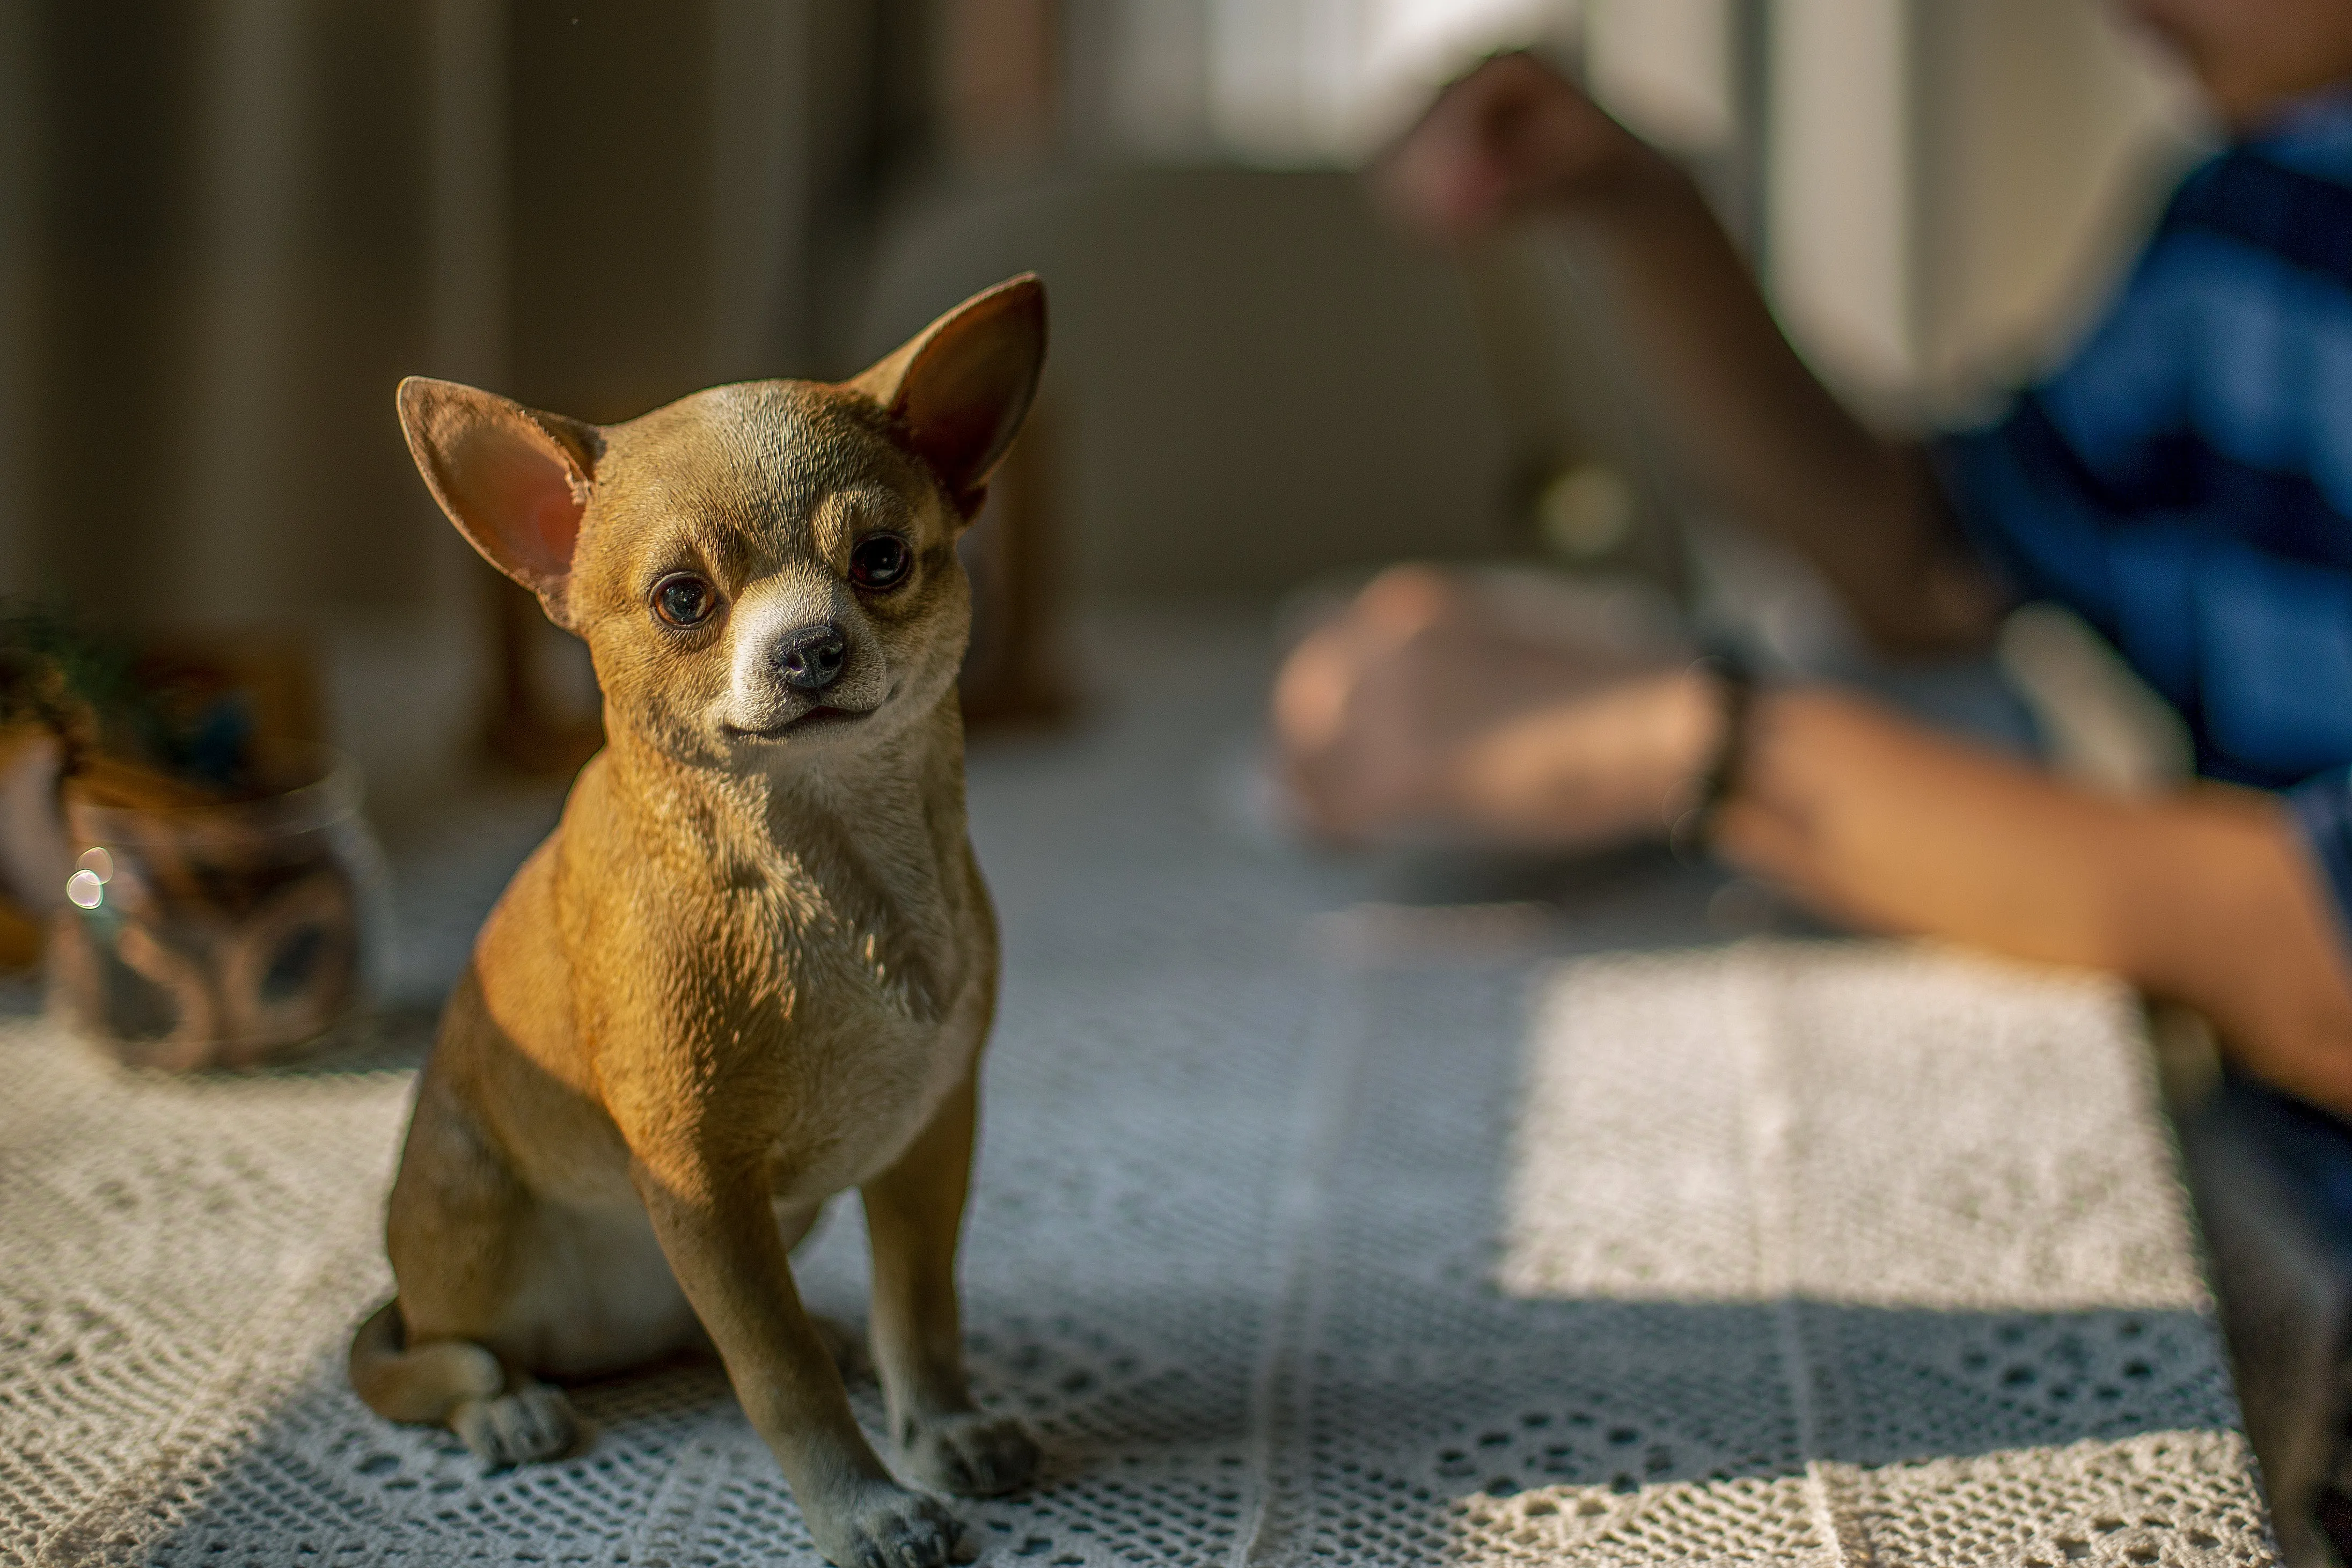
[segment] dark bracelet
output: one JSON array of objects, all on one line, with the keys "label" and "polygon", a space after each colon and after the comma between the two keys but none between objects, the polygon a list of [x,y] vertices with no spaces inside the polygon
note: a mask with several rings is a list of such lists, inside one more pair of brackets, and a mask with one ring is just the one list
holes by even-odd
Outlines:
[{"label": "dark bracelet", "polygon": [[1711,841],[1721,808],[1738,786],[1758,682],[1751,666],[1737,649],[1724,647],[1711,651],[1694,662],[1690,671],[1712,674],[1720,686],[1722,726],[1717,748],[1706,771],[1696,780],[1696,798],[1674,820],[1669,830],[1669,844],[1676,857],[1687,863],[1698,863]]}]

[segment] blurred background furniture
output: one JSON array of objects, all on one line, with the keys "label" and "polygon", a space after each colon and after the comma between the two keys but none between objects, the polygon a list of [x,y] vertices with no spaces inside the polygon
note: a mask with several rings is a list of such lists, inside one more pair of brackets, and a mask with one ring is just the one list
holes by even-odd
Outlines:
[{"label": "blurred background furniture", "polygon": [[590,419],[619,419],[717,379],[848,371],[894,333],[1013,267],[1045,266],[1057,298],[1054,447],[1024,484],[1052,500],[1066,595],[1273,594],[1322,572],[1397,555],[1535,547],[1539,498],[1584,506],[1607,563],[1672,573],[1655,530],[1687,509],[1644,448],[1602,325],[1577,318],[1573,258],[1540,244],[1459,270],[1411,250],[1373,219],[1348,171],[1444,74],[1495,43],[1532,41],[1577,58],[1619,112],[1690,159],[1754,253],[1793,331],[1832,374],[1893,411],[1948,407],[2047,351],[2084,310],[2183,144],[2162,83],[2087,0],[1948,5],[1916,0],[428,0],[27,3],[0,19],[0,592],[54,593],[131,631],[299,632],[317,646],[331,738],[360,756],[379,809],[398,816],[465,785],[493,729],[510,761],[572,757],[593,709],[576,644],[500,605],[412,476],[389,411],[389,387],[408,372],[468,380]]}]

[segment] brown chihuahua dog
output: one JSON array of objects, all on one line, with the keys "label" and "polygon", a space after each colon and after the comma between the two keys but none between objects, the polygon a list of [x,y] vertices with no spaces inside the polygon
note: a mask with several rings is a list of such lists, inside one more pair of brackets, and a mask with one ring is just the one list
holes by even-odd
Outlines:
[{"label": "brown chihuahua dog", "polygon": [[957,1521],[939,1502],[898,1485],[859,1431],[827,1344],[799,1302],[787,1255],[831,1195],[858,1186],[872,1236],[871,1342],[901,1459],[918,1481],[961,1494],[997,1493],[1026,1480],[1037,1453],[1017,1423],[979,1412],[962,1374],[954,1263],[974,1133],[976,1066],[992,1012],[998,955],[992,911],[968,841],[957,683],[971,603],[955,545],[1031,403],[1045,345],[1043,287],[1026,275],[974,297],[850,383],[763,382],[708,389],[625,424],[598,428],[451,384],[411,378],[398,393],[405,436],[434,496],[467,539],[591,647],[609,741],[574,784],[559,826],[518,873],[486,923],[422,1077],[387,1220],[397,1296],[357,1331],[350,1375],[363,1400],[391,1420],[445,1424],[494,1465],[559,1455],[580,1431],[553,1379],[593,1376],[699,1347],[716,1348],[750,1419],[778,1458],[821,1552],[843,1568],[928,1568],[959,1551]]}]

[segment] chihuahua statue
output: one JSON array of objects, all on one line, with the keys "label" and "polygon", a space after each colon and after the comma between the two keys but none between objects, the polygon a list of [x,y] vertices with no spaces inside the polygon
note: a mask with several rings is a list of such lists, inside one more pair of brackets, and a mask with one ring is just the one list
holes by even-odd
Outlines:
[{"label": "chihuahua statue", "polygon": [[518,872],[485,924],[422,1076],[387,1219],[397,1295],[357,1330],[349,1362],[355,1390],[387,1419],[445,1425],[495,1466],[552,1457],[575,1446],[582,1429],[552,1379],[591,1377],[685,1352],[715,1349],[751,1422],[773,1451],[824,1555],[844,1568],[928,1568],[960,1554],[958,1521],[939,1501],[898,1484],[859,1431],[827,1342],[799,1301],[787,1256],[832,1194],[857,1186],[872,1236],[871,1344],[901,1463],[919,1484],[963,1494],[1002,1493],[1029,1478],[1037,1450],[1018,1424],[978,1410],[962,1371],[954,1263],[974,1136],[978,1058],[992,1020],[998,958],[992,914],[968,839],[957,682],[971,607],[956,545],[1029,408],[1045,350],[1044,289],[1026,275],[974,297],[846,384],[771,381],[710,388],[624,424],[599,428],[454,384],[411,378],[398,389],[402,426],[432,494],[467,541],[592,648],[608,742],[578,776],[557,827]]}]

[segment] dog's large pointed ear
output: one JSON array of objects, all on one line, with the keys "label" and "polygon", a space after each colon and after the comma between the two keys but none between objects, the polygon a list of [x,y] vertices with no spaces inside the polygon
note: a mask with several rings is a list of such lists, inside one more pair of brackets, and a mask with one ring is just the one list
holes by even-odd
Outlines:
[{"label": "dog's large pointed ear", "polygon": [[1047,343],[1045,288],[1034,274],[1024,274],[978,294],[938,319],[908,342],[846,384],[871,398],[902,421],[917,451],[930,464],[967,518],[976,515],[991,476],[1018,433],[1034,397]]},{"label": "dog's large pointed ear", "polygon": [[508,399],[459,384],[410,376],[397,389],[398,414],[410,450],[435,499],[461,533],[493,565],[536,594],[550,617],[561,626],[572,626],[568,594],[573,554],[604,442],[596,426],[527,408]]}]

